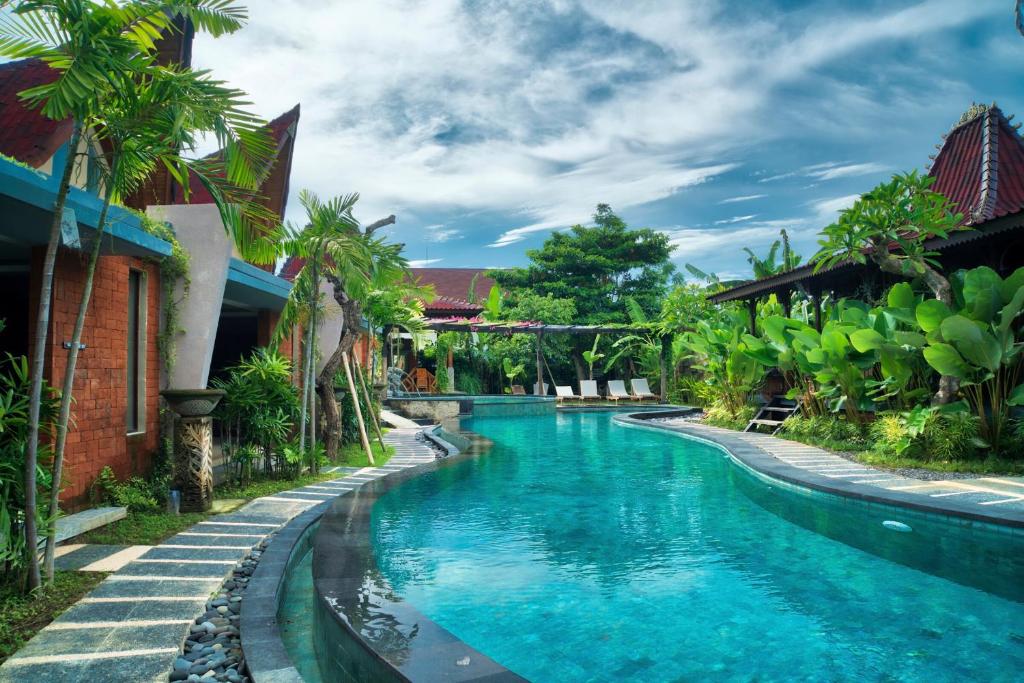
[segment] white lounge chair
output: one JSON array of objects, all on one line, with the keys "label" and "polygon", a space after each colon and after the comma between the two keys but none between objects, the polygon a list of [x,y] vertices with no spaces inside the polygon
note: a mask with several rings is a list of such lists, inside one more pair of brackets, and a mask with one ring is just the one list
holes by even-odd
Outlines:
[{"label": "white lounge chair", "polygon": [[570,400],[580,400],[580,397],[574,394],[570,386],[560,386],[556,385],[555,387],[556,397],[559,402]]},{"label": "white lounge chair", "polygon": [[601,396],[598,392],[597,381],[593,380],[582,380],[579,382],[580,390],[580,398],[583,400],[600,400]]},{"label": "white lounge chair", "polygon": [[540,395],[545,396],[548,394],[549,386],[547,383],[541,383],[541,391],[538,392],[538,386],[535,382],[534,388],[533,386],[534,391],[534,395]]},{"label": "white lounge chair", "polygon": [[607,399],[617,402],[624,399],[629,400],[635,400],[635,397],[630,395],[627,391],[623,380],[611,380],[607,382]]},{"label": "white lounge chair", "polygon": [[647,378],[631,379],[632,396],[637,400],[643,401],[641,400],[649,399],[660,400],[660,396],[651,392]]}]

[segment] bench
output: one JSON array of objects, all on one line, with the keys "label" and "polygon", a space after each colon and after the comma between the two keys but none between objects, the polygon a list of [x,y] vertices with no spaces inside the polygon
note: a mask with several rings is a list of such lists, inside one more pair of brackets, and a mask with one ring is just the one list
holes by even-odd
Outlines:
[{"label": "bench", "polygon": [[126,517],[128,510],[124,507],[98,507],[61,517],[56,521],[56,541],[59,543]]}]

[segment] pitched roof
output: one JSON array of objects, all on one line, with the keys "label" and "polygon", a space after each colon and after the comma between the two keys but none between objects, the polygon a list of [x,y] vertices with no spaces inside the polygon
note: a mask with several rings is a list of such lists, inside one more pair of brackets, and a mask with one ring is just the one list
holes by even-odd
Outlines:
[{"label": "pitched roof", "polygon": [[929,173],[936,179],[932,189],[942,194],[955,203],[969,225],[978,225],[987,221],[1024,210],[1024,141],[1000,109],[995,104],[991,106],[977,105],[971,107],[945,137]]},{"label": "pitched roof", "polygon": [[[284,216],[288,195],[294,145],[300,114],[300,105],[296,104],[293,108],[269,122],[270,132],[277,144],[277,149],[272,171],[261,187],[259,193],[268,208],[281,218]],[[188,204],[213,204],[213,198],[203,185],[193,176],[190,185],[191,193]],[[173,204],[186,204],[180,193],[175,193]]]},{"label": "pitched roof", "polygon": [[[1024,141],[1017,129],[995,104],[990,106],[977,104],[970,107],[944,137],[928,173],[936,179],[931,189],[946,196],[964,216],[964,224],[979,229],[992,220],[1024,211]],[[849,268],[850,264],[840,264],[814,272],[815,264],[808,263],[787,272],[745,283],[713,295],[712,301],[721,302],[757,296],[800,281],[809,281],[830,272]],[[995,233],[991,230],[958,233],[929,247],[940,250]]]},{"label": "pitched roof", "polygon": [[29,88],[53,82],[58,74],[40,59],[25,59],[0,65],[0,153],[35,167],[41,166],[69,139],[72,129],[72,120],[55,121],[42,116],[39,111],[27,108],[18,97],[18,93]]}]

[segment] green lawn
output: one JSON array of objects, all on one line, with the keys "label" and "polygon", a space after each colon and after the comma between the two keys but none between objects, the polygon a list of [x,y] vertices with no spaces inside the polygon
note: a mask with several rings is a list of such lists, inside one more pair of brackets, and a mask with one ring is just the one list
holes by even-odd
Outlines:
[{"label": "green lawn", "polygon": [[[204,513],[183,513],[176,516],[161,512],[132,512],[124,519],[87,533],[75,539],[75,543],[87,543],[121,545],[155,545],[205,519],[209,516]],[[337,474],[320,473],[303,475],[292,479],[269,477],[257,477],[246,485],[226,484],[216,487],[214,494],[216,499],[236,499],[249,500],[332,479],[339,478]],[[352,467],[364,467],[369,465],[360,443],[342,446],[336,465]],[[373,448],[376,466],[383,465],[395,454],[392,446],[382,451],[380,444],[375,442]]]},{"label": "green lawn", "polygon": [[173,515],[162,512],[130,512],[127,517],[74,538],[74,543],[86,543],[120,545],[155,545],[205,519],[208,515],[204,513],[185,513]]},{"label": "green lawn", "polygon": [[0,590],[0,664],[4,661],[37,632],[52,621],[106,577],[106,573],[72,571],[57,571],[53,585],[42,587],[35,596],[23,595],[9,586]]},{"label": "green lawn", "polygon": [[[343,466],[356,467],[365,467],[370,466],[365,452],[359,442],[343,446],[340,451],[338,460],[335,464]],[[380,466],[386,463],[394,454],[394,447],[388,446],[385,452],[382,450],[379,442],[374,439],[371,443],[371,449],[374,455],[375,466]]]}]

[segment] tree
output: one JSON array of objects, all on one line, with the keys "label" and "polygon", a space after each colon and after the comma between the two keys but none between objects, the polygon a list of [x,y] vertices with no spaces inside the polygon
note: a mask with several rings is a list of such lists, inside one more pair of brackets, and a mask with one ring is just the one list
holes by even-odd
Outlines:
[{"label": "tree", "polygon": [[[547,239],[541,248],[527,251],[531,263],[528,267],[489,271],[488,275],[510,292],[530,291],[539,295],[571,300],[576,310],[575,324],[629,323],[627,300],[633,299],[648,316],[657,314],[674,269],[669,259],[674,248],[666,235],[647,228],[632,229],[606,204],[598,204],[593,226],[575,225],[567,232],[556,232]],[[590,346],[591,340],[575,336],[572,354],[579,380],[587,377],[582,353]]]},{"label": "tree", "polygon": [[540,248],[526,252],[532,263],[528,267],[491,271],[487,274],[509,291],[528,289],[540,295],[573,300],[576,308],[578,324],[628,323],[627,297],[634,299],[647,314],[654,315],[660,310],[661,302],[674,268],[669,259],[674,248],[666,235],[647,228],[632,229],[605,204],[599,204],[594,215],[594,226],[575,225],[567,232],[555,232]]},{"label": "tree", "polygon": [[[358,337],[364,302],[371,298],[374,291],[389,288],[409,278],[408,262],[401,255],[402,244],[391,244],[373,235],[377,229],[394,222],[394,215],[362,228],[351,213],[359,195],[353,194],[323,202],[313,193],[303,190],[299,199],[307,211],[308,223],[304,229],[289,228],[290,238],[284,243],[288,254],[304,259],[304,263],[295,280],[295,287],[280,317],[274,338],[281,340],[299,322],[306,326],[307,342],[305,391],[313,391],[315,368],[313,361],[318,323],[315,302],[296,298],[303,292],[318,299],[321,279],[332,285],[334,299],[341,309],[342,327],[337,347],[325,364],[315,382],[325,420],[325,450],[329,460],[337,457],[341,436],[341,417],[334,394],[335,378]],[[310,394],[310,413],[314,403]],[[314,423],[310,431],[316,433]]]},{"label": "tree", "polygon": [[[241,192],[254,193],[270,168],[273,150],[268,130],[263,131],[264,140],[259,139],[262,122],[237,108],[243,94],[208,76],[186,68],[161,66],[152,61],[126,87],[112,93],[99,104],[99,110],[87,129],[89,141],[105,150],[106,171],[102,174],[104,200],[87,266],[85,279],[67,359],[54,454],[52,482],[60,482],[71,407],[75,372],[103,236],[111,203],[134,192],[161,163],[180,167],[182,163],[192,172],[182,174],[184,192],[188,194],[190,177],[194,174],[206,184],[224,191],[211,193],[219,205],[227,202],[226,195],[237,197],[236,186],[245,185]],[[244,144],[231,149],[234,155],[239,148],[247,150],[249,158],[237,163],[229,156],[225,156],[225,177],[208,174],[212,167],[183,158],[183,152],[194,148],[197,136],[204,133],[215,136],[227,148],[232,140],[243,137],[260,143],[254,149]],[[54,534],[58,508],[59,486],[51,489],[49,528],[44,562],[47,580],[52,581],[55,544]],[[236,244],[243,255],[250,251],[251,243]],[[234,216],[237,203],[221,209]],[[236,239],[251,231],[233,230]]]},{"label": "tree", "polygon": [[[767,278],[796,268],[801,260],[801,256],[791,250],[788,234],[785,230],[780,230],[780,240],[775,240],[770,247],[767,256],[763,259],[759,258],[750,248],[743,248],[748,255],[747,261],[751,265],[755,279]],[[781,247],[782,253],[782,260],[778,263],[775,259]]]},{"label": "tree", "polygon": [[[910,279],[919,277],[938,300],[949,307],[953,304],[951,283],[942,273],[935,258],[936,252],[928,250],[927,241],[936,238],[946,238],[951,232],[961,229],[962,214],[954,212],[952,204],[941,194],[930,190],[935,178],[912,173],[896,174],[889,182],[880,184],[857,200],[851,207],[842,211],[837,221],[824,229],[819,243],[821,248],[814,258],[817,270],[846,262],[865,264],[869,260],[883,271]],[[943,374],[933,402],[940,404],[951,402],[957,391],[956,377]]]},{"label": "tree", "polygon": [[[0,56],[15,59],[34,58],[42,60],[59,73],[55,81],[23,91],[19,95],[28,107],[39,108],[42,115],[54,120],[72,119],[72,132],[68,145],[69,151],[55,198],[47,248],[43,266],[31,369],[30,422],[25,463],[25,493],[29,509],[35,506],[39,432],[38,428],[53,278],[60,233],[60,226],[79,143],[105,98],[131,86],[132,79],[148,64],[156,50],[154,40],[173,28],[173,18],[179,15],[215,35],[239,28],[245,12],[226,0],[191,0],[172,2],[95,3],[89,0],[23,0],[17,4],[0,0],[0,9],[11,11],[0,19]],[[34,516],[26,516],[26,541],[32,548],[39,540]],[[29,575],[29,589],[34,589],[42,583],[38,564],[34,562]]]}]

